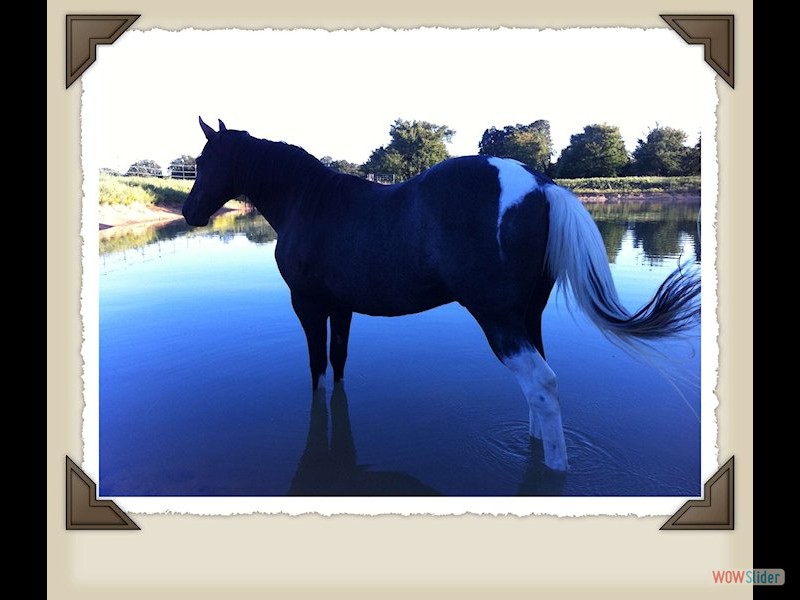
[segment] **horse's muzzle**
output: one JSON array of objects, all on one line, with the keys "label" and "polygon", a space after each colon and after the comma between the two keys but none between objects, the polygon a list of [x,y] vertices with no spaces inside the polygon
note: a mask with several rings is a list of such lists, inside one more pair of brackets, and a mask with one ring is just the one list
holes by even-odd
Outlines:
[{"label": "horse's muzzle", "polygon": [[194,211],[189,208],[189,201],[187,200],[182,209],[182,214],[187,224],[191,226],[206,226],[209,222],[209,218],[201,218],[196,215]]},{"label": "horse's muzzle", "polygon": [[184,217],[188,225],[197,227],[202,226],[206,226],[209,222],[209,218],[203,219],[190,218],[184,214]]}]

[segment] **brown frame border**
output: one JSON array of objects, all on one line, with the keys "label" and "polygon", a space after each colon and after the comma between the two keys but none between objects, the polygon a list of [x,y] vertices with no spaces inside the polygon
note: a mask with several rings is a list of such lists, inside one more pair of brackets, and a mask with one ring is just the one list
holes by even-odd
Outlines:
[{"label": "brown frame border", "polygon": [[734,530],[734,459],[732,455],[704,485],[703,499],[687,501],[659,530]]},{"label": "brown frame border", "polygon": [[98,44],[112,44],[142,15],[76,14],[67,14],[66,19],[66,88],[70,87],[96,60],[96,48]]},{"label": "brown frame border", "polygon": [[[142,15],[73,15],[66,15],[66,88],[70,87],[96,59],[96,45],[101,44],[113,44]],[[730,86],[734,88],[734,15],[660,14],[661,18],[688,43],[704,45],[704,59]],[[665,530],[734,529],[733,456],[704,485],[703,499],[687,501],[660,529]],[[140,529],[112,500],[96,500],[96,484],[67,456],[67,529]],[[127,525],[108,523],[79,523],[73,520],[76,510],[82,517],[85,511],[95,511],[99,508],[110,509]],[[89,503],[74,497],[78,488],[74,486],[70,472],[90,487]],[[725,511],[726,518],[720,519],[719,511]],[[720,481],[727,482],[727,487],[720,487]],[[706,522],[701,515],[709,517]]]},{"label": "brown frame border", "polygon": [[111,500],[98,500],[96,483],[66,455],[66,530],[140,530],[139,526]]},{"label": "brown frame border", "polygon": [[704,48],[704,59],[720,76],[729,85],[734,89],[734,14],[707,14],[703,15],[681,14],[661,14],[660,17],[689,44],[702,44]]}]

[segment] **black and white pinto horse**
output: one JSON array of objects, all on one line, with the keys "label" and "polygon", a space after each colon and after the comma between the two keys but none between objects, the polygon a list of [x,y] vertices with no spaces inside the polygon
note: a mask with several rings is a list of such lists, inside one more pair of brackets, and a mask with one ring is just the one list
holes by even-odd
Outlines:
[{"label": "black and white pinto horse", "polygon": [[230,199],[244,194],[277,232],[276,262],[291,292],[291,302],[307,337],[313,390],[323,388],[327,364],[327,328],[330,320],[330,359],[335,383],[343,379],[352,314],[396,316],[420,312],[457,300],[479,323],[494,353],[516,376],[529,406],[530,435],[542,439],[545,465],[555,470],[567,470],[568,462],[555,374],[545,360],[540,320],[554,284],[566,285],[578,307],[606,334],[623,342],[646,341],[682,332],[699,321],[700,280],[696,270],[673,272],[644,307],[632,314],[622,306],[614,286],[603,241],[592,218],[572,193],[517,160],[480,156],[451,158],[404,182],[387,186],[331,170],[298,146],[254,138],[244,131],[228,130],[220,120],[218,132],[199,119],[207,142],[197,162],[197,179],[181,210],[188,224],[201,227]]}]

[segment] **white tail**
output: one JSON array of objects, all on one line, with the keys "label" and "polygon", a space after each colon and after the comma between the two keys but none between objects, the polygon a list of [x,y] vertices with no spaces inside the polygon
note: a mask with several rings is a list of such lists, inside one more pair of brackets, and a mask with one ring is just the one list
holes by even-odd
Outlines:
[{"label": "white tail", "polygon": [[700,277],[697,269],[684,270],[680,266],[663,282],[652,299],[632,315],[621,304],[613,281],[604,244],[599,231],[591,216],[572,192],[554,184],[547,184],[544,189],[549,205],[549,232],[546,261],[550,273],[560,288],[567,286],[577,304],[601,330],[624,342],[633,339],[645,340],[677,334],[695,325],[699,319]]}]

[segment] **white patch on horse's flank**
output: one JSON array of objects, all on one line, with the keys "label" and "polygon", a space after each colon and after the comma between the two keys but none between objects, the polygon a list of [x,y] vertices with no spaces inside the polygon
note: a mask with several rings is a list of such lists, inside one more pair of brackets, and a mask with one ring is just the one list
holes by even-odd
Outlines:
[{"label": "white patch on horse's flank", "polygon": [[537,188],[538,184],[535,177],[525,169],[523,163],[513,159],[491,157],[487,161],[498,170],[498,179],[500,186],[500,193],[498,205],[497,232],[498,245],[500,245],[500,229],[503,218],[507,210],[519,203],[531,192]]},{"label": "white patch on horse's flank", "polygon": [[516,354],[503,358],[503,362],[516,376],[528,403],[529,409],[529,431],[532,436],[542,439],[546,466],[556,470],[566,470],[568,466],[567,454],[557,389],[557,380],[555,374],[541,355],[532,348],[525,348]]}]

